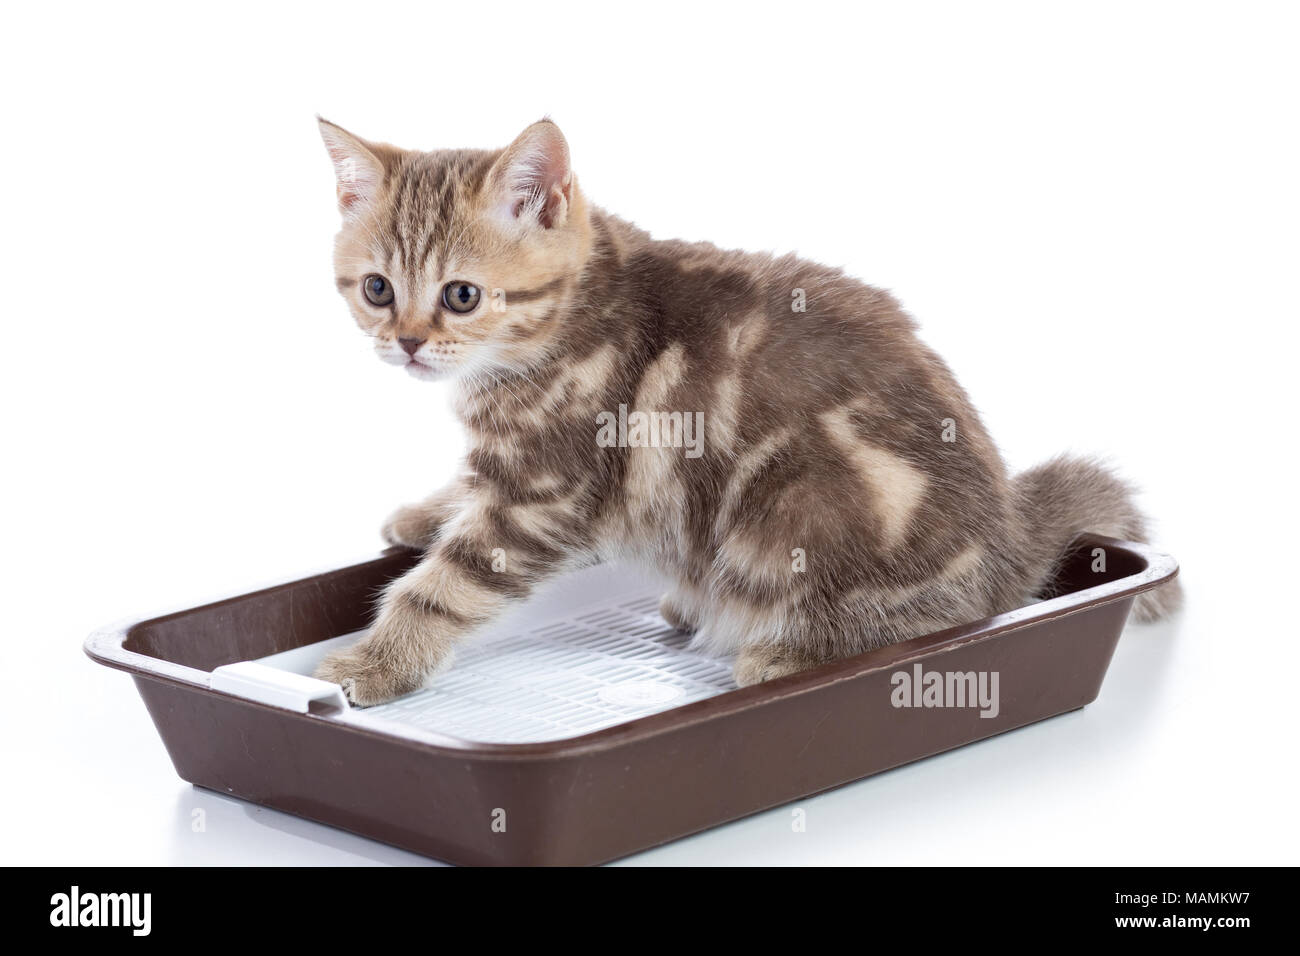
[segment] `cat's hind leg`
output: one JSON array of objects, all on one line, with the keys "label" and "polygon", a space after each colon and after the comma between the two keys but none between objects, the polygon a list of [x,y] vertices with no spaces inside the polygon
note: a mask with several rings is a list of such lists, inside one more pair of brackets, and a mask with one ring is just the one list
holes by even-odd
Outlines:
[{"label": "cat's hind leg", "polygon": [[659,605],[659,613],[665,622],[678,631],[691,633],[697,630],[698,626],[686,613],[679,602],[679,596],[672,591],[663,595]]},{"label": "cat's hind leg", "polygon": [[660,616],[671,626],[680,632],[693,633],[699,630],[706,603],[706,595],[693,585],[684,580],[679,581],[662,596],[659,606]]},{"label": "cat's hind leg", "polygon": [[738,686],[745,687],[804,671],[825,662],[824,658],[779,646],[761,644],[744,646],[737,655],[733,669],[733,676]]}]

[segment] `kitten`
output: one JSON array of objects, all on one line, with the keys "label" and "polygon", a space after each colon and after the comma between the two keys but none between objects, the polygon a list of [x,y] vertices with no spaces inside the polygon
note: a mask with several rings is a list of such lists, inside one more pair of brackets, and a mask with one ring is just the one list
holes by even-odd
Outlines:
[{"label": "kitten", "polygon": [[[1012,478],[967,397],[943,362],[915,336],[913,321],[890,295],[833,269],[797,259],[722,250],[705,243],[662,241],[588,203],[572,171],[567,143],[553,121],[535,122],[504,150],[407,151],[361,139],[322,119],[320,129],[336,170],[342,225],[335,246],[337,286],[381,359],[424,381],[454,376],[470,449],[460,476],[447,488],[390,516],[382,531],[387,542],[424,550],[423,561],[388,588],[371,633],[354,647],[326,657],[316,676],[339,683],[354,704],[375,704],[413,690],[450,663],[455,645],[544,579],[608,554],[648,561],[676,581],[661,614],[714,653],[736,654],[735,681],[747,685],[1030,603],[1049,588],[1055,566],[1077,531],[1143,541],[1145,524],[1124,484],[1092,461],[1059,458]],[[1151,620],[1174,608],[1178,592],[1168,587],[1137,598],[1137,617]]]}]

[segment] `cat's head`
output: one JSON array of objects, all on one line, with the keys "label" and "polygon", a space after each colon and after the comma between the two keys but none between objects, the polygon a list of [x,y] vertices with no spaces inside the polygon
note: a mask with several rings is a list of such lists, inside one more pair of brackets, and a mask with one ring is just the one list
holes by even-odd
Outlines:
[{"label": "cat's head", "polygon": [[424,380],[505,370],[524,372],[546,357],[557,336],[561,303],[571,289],[590,248],[590,218],[571,168],[568,146],[557,125],[546,119],[529,126],[507,149],[495,151],[464,150],[412,151],[363,140],[322,119],[319,127],[336,172],[338,204],[344,221],[335,242],[336,281],[359,326],[373,337],[378,357]]}]

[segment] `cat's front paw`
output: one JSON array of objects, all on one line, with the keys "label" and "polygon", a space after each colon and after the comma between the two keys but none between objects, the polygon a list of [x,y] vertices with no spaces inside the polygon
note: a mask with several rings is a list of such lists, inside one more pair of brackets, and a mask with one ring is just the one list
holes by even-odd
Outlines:
[{"label": "cat's front paw", "polygon": [[739,688],[761,683],[811,668],[819,662],[791,654],[779,648],[765,647],[748,647],[741,650],[733,666],[733,677]]},{"label": "cat's front paw", "polygon": [[418,688],[423,681],[422,676],[409,673],[380,659],[375,659],[356,648],[332,652],[324,659],[315,672],[316,678],[338,684],[350,703],[359,706],[370,706],[388,701]]},{"label": "cat's front paw", "polygon": [[450,647],[429,639],[431,635],[423,634],[418,622],[409,620],[400,612],[390,612],[383,613],[367,636],[350,648],[328,654],[315,671],[316,678],[338,684],[351,704],[363,707],[383,703],[418,689],[434,674],[449,665],[452,657]]},{"label": "cat's front paw", "polygon": [[436,537],[437,525],[428,510],[416,505],[407,505],[398,508],[386,519],[381,528],[381,536],[388,544],[420,550],[426,550]]}]

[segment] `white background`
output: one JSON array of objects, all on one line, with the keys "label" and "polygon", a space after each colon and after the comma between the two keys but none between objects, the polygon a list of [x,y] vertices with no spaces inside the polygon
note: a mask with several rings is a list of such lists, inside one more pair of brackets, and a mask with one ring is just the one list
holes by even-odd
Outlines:
[{"label": "white background", "polygon": [[[543,113],[562,124],[587,195],[655,233],[757,249],[796,250],[896,291],[966,386],[1016,469],[1066,449],[1107,453],[1144,487],[1163,545],[1183,562],[1187,611],[1170,624],[1126,631],[1099,700],[1083,711],[804,801],[808,832],[793,834],[785,807],[631,859],[641,863],[1297,863],[1295,740],[1299,683],[1295,598],[1296,323],[1300,321],[1297,18],[1286,3],[1094,3],[1066,4],[641,5],[486,4],[112,5],[8,7],[0,33],[3,463],[5,629],[0,858],[11,864],[423,862],[379,844],[191,788],[177,779],[128,678],[86,660],[80,642],[96,625],[241,591],[371,554],[385,513],[442,483],[463,447],[444,385],[425,385],[377,361],[334,291],[328,253],[336,223],[331,172],[315,128],[316,111],[366,136],[413,147],[499,147]],[[192,809],[207,809],[207,832],[191,833]]]}]

